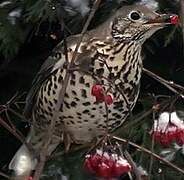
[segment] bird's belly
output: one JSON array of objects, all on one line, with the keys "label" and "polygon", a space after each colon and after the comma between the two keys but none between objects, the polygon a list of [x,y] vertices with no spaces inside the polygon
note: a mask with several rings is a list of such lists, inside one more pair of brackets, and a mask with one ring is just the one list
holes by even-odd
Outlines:
[{"label": "bird's belly", "polygon": [[[60,136],[64,132],[70,135],[75,142],[79,143],[86,142],[90,141],[96,137],[102,135],[106,132],[111,131],[121,125],[133,107],[136,101],[136,99],[133,101],[125,102],[125,97],[119,96],[114,98],[113,104],[109,105],[106,107],[104,102],[100,103],[96,103],[96,98],[91,95],[91,90],[92,86],[96,83],[92,77],[84,74],[80,75],[76,74],[71,76],[66,92],[62,108],[60,110],[58,117],[56,121],[55,135]],[[42,88],[39,93],[40,98],[38,98],[36,112],[36,118],[37,125],[47,128],[51,121],[53,120],[54,108],[58,99],[59,90],[61,90],[61,85],[53,83],[51,87],[49,80]],[[52,82],[54,78],[57,83],[59,76],[56,77],[52,77]],[[49,88],[50,92],[48,94]],[[138,92],[136,96],[137,99]]]},{"label": "bird's belly", "polygon": [[[76,142],[89,142],[95,137],[102,135],[106,132],[111,131],[121,125],[125,119],[128,113],[128,111],[127,107],[122,107],[118,109],[113,105],[108,106],[108,110],[106,110],[105,105],[104,103],[94,104],[95,102],[95,98],[91,97],[90,98],[82,99],[76,103],[76,107],[71,107],[69,108],[64,105],[63,110],[64,113],[60,112],[60,118],[62,122],[65,127],[64,130],[71,135],[72,139]],[[90,105],[86,105],[88,101],[92,103]]]}]

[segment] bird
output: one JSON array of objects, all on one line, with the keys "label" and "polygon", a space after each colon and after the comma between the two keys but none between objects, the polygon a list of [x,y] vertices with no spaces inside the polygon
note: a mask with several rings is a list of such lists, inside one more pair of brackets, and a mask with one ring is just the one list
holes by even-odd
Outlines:
[{"label": "bird", "polygon": [[[76,144],[84,144],[92,141],[108,132],[112,132],[122,125],[135,105],[140,91],[140,82],[143,66],[142,47],[146,40],[150,38],[157,31],[171,24],[170,20],[171,14],[159,14],[142,5],[128,5],[120,8],[114,13],[103,23],[94,29],[87,31],[84,35],[76,54],[76,58],[74,62],[73,70],[70,70],[70,76],[62,105],[58,113],[49,149],[50,155],[63,140],[63,136],[67,138],[69,142]],[[68,63],[71,62],[76,47],[81,35],[80,34],[70,36],[56,46],[51,54],[47,59],[36,76],[31,89],[27,96],[24,116],[32,122],[31,130],[26,142],[33,144],[31,145],[36,152],[40,152],[43,145],[43,141],[50,125],[53,120],[54,115],[59,93],[62,88],[67,71]],[[100,85],[103,89],[104,93],[111,93],[113,96],[113,103],[109,105],[103,102],[97,102],[94,96],[90,92],[95,85]],[[31,156],[24,144],[15,155],[9,165],[9,169],[18,170],[17,166],[20,165],[20,157],[23,153],[27,158],[32,169],[35,164],[29,156]]]}]

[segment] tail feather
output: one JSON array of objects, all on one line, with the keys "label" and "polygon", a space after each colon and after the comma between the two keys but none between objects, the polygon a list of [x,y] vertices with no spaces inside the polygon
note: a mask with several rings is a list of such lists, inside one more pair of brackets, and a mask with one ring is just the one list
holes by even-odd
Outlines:
[{"label": "tail feather", "polygon": [[[25,177],[29,176],[33,169],[34,171],[37,163],[37,160],[33,154],[29,151],[28,147],[24,144],[23,144],[16,153],[9,164],[9,169],[14,171],[14,179],[18,179],[15,177]],[[43,146],[43,139],[45,134],[43,133],[41,133],[35,132],[35,129],[31,128],[31,130],[26,140],[27,143],[31,143],[33,145],[33,149],[34,149],[38,154]],[[49,154],[51,154],[55,149],[59,143],[61,141],[57,138],[53,138],[53,140],[51,144],[48,148]],[[26,178],[17,178],[20,180],[24,180]]]}]

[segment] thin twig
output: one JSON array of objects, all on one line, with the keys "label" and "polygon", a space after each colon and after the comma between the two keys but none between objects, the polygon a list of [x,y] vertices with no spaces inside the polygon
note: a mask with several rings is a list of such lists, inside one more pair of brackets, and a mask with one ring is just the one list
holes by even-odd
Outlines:
[{"label": "thin twig", "polygon": [[133,160],[131,156],[126,149],[124,152],[124,155],[127,160],[130,164],[136,176],[136,180],[142,180],[142,179],[139,169],[138,170],[137,166]]},{"label": "thin twig", "polygon": [[23,135],[17,130],[15,131],[16,130],[12,129],[12,126],[11,128],[0,116],[0,124],[6,129],[13,135],[22,143],[26,142],[25,141],[25,139]]},{"label": "thin twig", "polygon": [[1,176],[7,179],[11,179],[9,178],[11,177],[2,172],[0,172],[0,176]]},{"label": "thin twig", "polygon": [[125,139],[114,136],[111,136],[111,138],[118,141],[123,143],[127,143],[132,146],[140,150],[141,151],[142,151],[148,154],[161,161],[175,170],[183,174],[184,176],[184,170],[182,169],[170,162],[160,156],[145,148],[134,143],[130,141],[126,142],[128,141]]},{"label": "thin twig", "polygon": [[[171,81],[168,81],[152,72],[144,68],[143,67],[143,72],[147,74],[149,76],[156,80],[166,87],[171,91],[179,95],[183,98],[184,98],[184,93],[183,95],[184,89],[184,87],[175,83]],[[183,92],[179,92],[175,89],[179,89]]]}]

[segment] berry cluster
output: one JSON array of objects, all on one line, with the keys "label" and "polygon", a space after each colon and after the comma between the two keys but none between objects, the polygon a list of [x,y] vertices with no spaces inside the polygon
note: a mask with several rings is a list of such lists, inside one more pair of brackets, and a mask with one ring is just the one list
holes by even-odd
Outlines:
[{"label": "berry cluster", "polygon": [[167,146],[171,144],[174,140],[178,145],[183,145],[184,143],[184,122],[181,120],[179,118],[175,112],[171,113],[165,112],[159,116],[159,119],[154,121],[154,126],[152,132],[151,131],[152,136],[155,140],[156,141],[165,146]]},{"label": "berry cluster", "polygon": [[127,160],[119,156],[115,153],[111,153],[100,151],[102,150],[97,150],[95,154],[90,154],[86,155],[85,161],[84,163],[84,167],[86,170],[88,172],[102,178],[109,178],[118,177],[130,171],[131,169],[131,167]]},{"label": "berry cluster", "polygon": [[107,105],[111,105],[113,102],[113,95],[111,93],[105,94],[104,89],[102,86],[103,85],[101,85],[95,84],[97,85],[93,85],[91,92],[92,95],[95,96],[96,100],[96,102],[101,103],[101,102],[105,102]]}]

